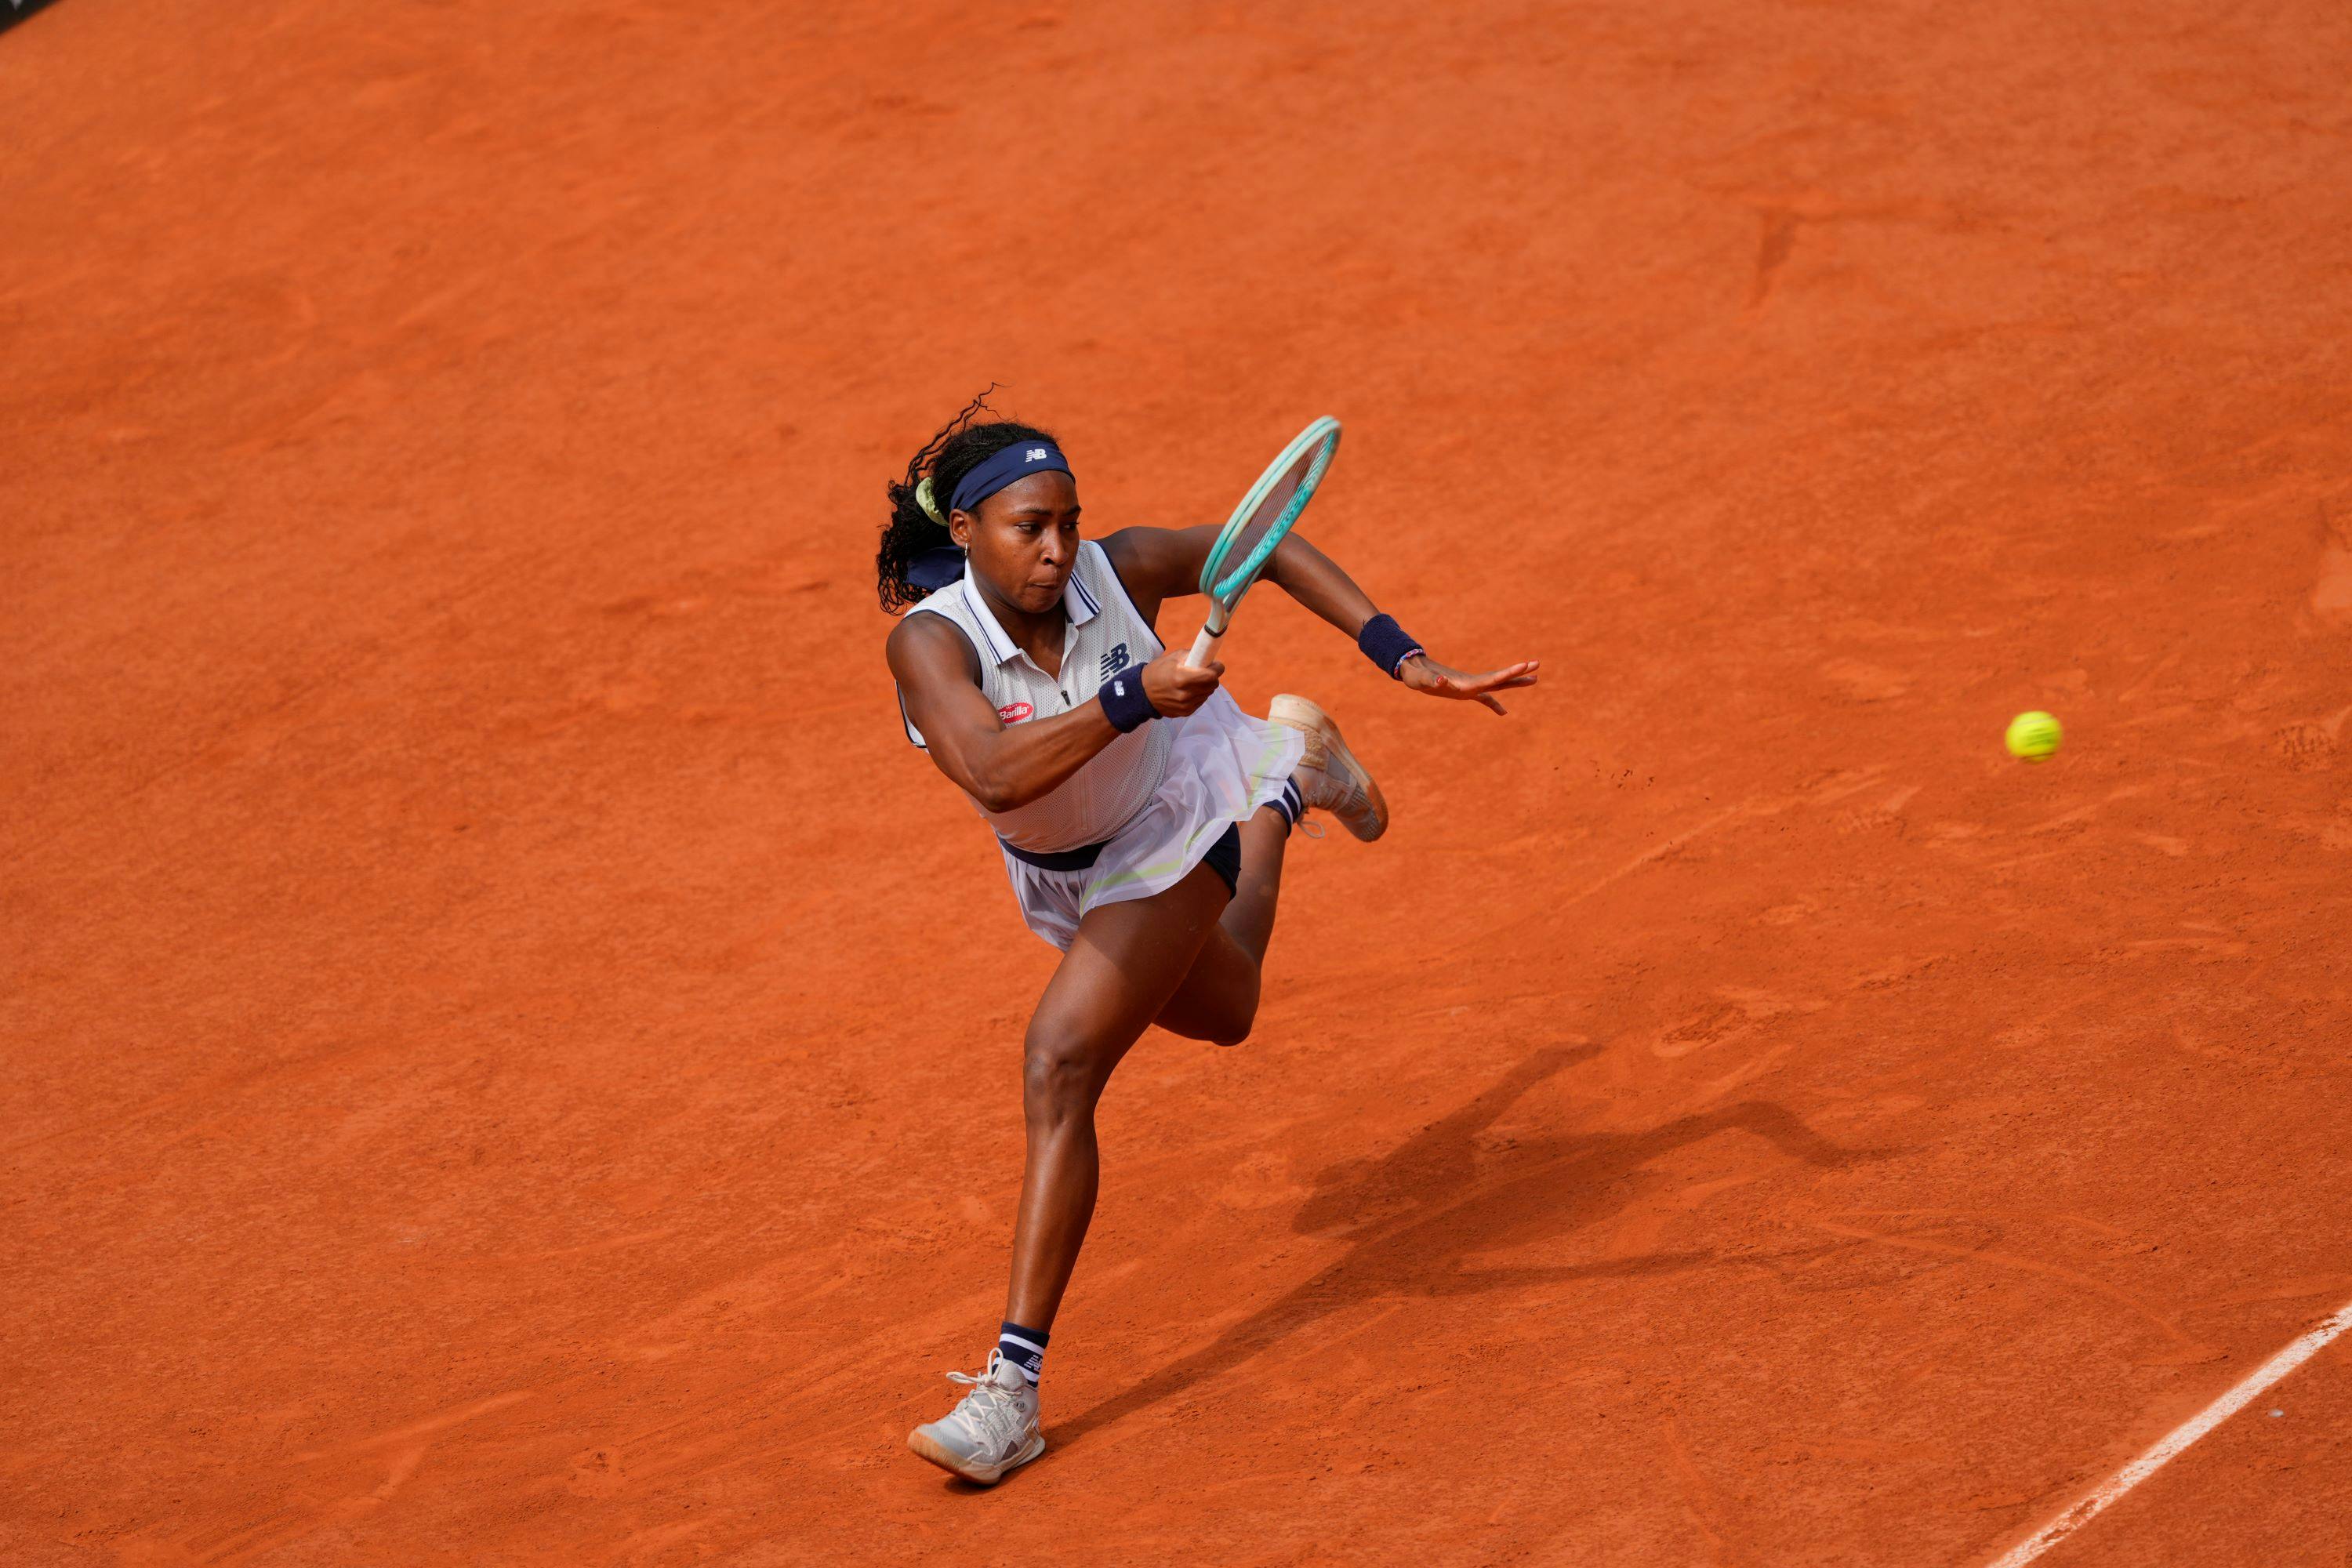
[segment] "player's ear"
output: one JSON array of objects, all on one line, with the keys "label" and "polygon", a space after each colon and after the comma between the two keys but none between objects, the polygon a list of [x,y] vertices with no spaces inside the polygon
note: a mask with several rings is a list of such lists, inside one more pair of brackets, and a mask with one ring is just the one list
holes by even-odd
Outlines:
[{"label": "player's ear", "polygon": [[952,542],[960,549],[969,552],[976,521],[971,513],[961,510],[950,511],[948,525]]}]

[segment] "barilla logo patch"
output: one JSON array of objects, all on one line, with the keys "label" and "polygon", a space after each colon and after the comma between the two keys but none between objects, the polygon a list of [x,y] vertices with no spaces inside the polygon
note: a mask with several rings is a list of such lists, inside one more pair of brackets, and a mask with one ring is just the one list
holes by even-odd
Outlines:
[{"label": "barilla logo patch", "polygon": [[1001,706],[997,710],[1002,721],[1007,723],[1018,722],[1032,718],[1034,711],[1033,705],[1024,701]]}]

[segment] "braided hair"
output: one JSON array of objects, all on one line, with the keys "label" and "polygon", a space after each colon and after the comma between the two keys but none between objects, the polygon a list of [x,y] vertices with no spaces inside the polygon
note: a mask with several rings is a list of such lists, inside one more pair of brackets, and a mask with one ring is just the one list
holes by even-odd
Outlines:
[{"label": "braided hair", "polygon": [[[883,611],[893,614],[919,601],[926,595],[909,580],[913,565],[928,552],[954,544],[945,524],[949,499],[965,475],[994,453],[1024,441],[1059,446],[1048,433],[1021,423],[993,418],[975,424],[976,416],[992,412],[985,403],[993,384],[932,437],[908,463],[904,478],[887,484],[891,514],[883,530],[877,556],[879,600]],[[937,518],[924,509],[918,489],[929,479]]]}]

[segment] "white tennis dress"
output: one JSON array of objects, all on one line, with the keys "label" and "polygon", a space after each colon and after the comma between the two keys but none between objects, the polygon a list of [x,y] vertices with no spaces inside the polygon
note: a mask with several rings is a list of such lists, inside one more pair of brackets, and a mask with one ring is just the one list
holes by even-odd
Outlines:
[{"label": "white tennis dress", "polygon": [[[1247,715],[1221,689],[1191,716],[1150,721],[1114,741],[1050,794],[1001,814],[972,802],[996,832],[1024,917],[1030,929],[1055,947],[1067,949],[1084,915],[1097,905],[1149,897],[1181,881],[1231,825],[1276,798],[1300,760],[1302,733]],[[1103,683],[1119,676],[1134,680],[1164,647],[1128,595],[1102,546],[1084,541],[1065,590],[1066,633],[1060,677],[1050,677],[1003,630],[970,575],[932,594],[906,613],[939,615],[958,626],[977,653],[982,693],[1007,726],[1062,713],[1094,700]],[[1013,848],[1066,861],[1091,855],[1091,865],[1055,870],[1018,858]],[[908,741],[926,744],[903,710]]]}]

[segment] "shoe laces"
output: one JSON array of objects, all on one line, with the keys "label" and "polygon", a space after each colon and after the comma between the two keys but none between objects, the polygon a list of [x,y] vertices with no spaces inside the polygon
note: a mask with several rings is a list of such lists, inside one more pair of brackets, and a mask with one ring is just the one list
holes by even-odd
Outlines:
[{"label": "shoe laces", "polygon": [[991,1444],[1004,1445],[1016,1436],[1024,1421],[1017,1394],[996,1384],[993,1377],[1001,1361],[1001,1352],[992,1352],[988,1363],[980,1375],[950,1371],[945,1374],[950,1381],[971,1388],[955,1413]]}]

